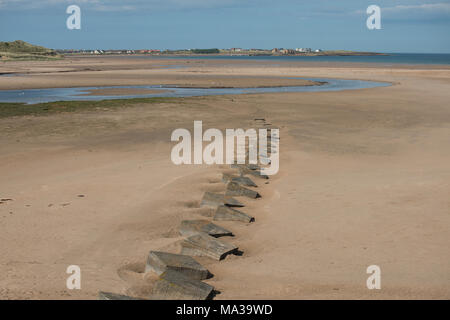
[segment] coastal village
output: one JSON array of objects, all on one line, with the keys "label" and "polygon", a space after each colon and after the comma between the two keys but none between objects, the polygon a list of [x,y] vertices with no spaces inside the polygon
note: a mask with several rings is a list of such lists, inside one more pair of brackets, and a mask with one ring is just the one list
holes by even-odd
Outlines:
[{"label": "coastal village", "polygon": [[250,49],[238,48],[219,49],[215,48],[203,49],[178,49],[174,50],[168,49],[102,49],[98,48],[94,49],[51,49],[33,45],[24,41],[19,40],[11,42],[0,42],[0,61],[29,59],[38,60],[60,59],[65,56],[78,55],[89,56],[94,55],[98,56],[109,55],[129,55],[168,56],[181,56],[204,55],[227,56],[323,56],[355,56],[386,55],[382,53],[364,52],[343,50],[327,50],[307,48],[297,48],[293,49],[289,48],[258,49],[254,48]]},{"label": "coastal village", "polygon": [[146,54],[152,55],[171,54],[185,55],[198,54],[208,54],[253,56],[264,55],[313,55],[326,52],[320,49],[304,48],[294,48],[296,49],[286,48],[260,49],[253,48],[251,49],[237,48],[221,49],[214,48],[210,49],[187,49],[173,50],[165,49],[167,50],[155,49],[141,49],[137,50],[123,49],[107,50],[103,49],[75,50],[77,49],[65,50],[55,50],[61,54],[74,54],[97,55],[123,55]]},{"label": "coastal village", "polygon": [[359,56],[382,55],[386,55],[383,53],[368,52],[344,50],[323,50],[319,48],[284,48],[262,49],[253,48],[248,49],[233,47],[235,48],[221,49],[214,48],[204,49],[135,49],[137,50],[129,49],[107,49],[109,50],[101,49],[77,50],[73,49],[67,50],[55,50],[57,53],[67,55],[148,55],[152,55],[156,56],[161,55],[177,55],[181,56],[198,55],[238,56]]}]

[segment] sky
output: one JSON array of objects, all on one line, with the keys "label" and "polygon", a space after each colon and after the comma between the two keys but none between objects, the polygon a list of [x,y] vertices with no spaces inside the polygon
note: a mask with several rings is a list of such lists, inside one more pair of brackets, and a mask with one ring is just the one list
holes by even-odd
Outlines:
[{"label": "sky", "polygon": [[[346,50],[388,52],[433,53],[450,53],[450,0],[241,0],[0,0],[0,41],[22,40],[55,49],[157,49],[224,48],[238,47],[245,48],[310,48],[326,50]],[[65,26],[68,15],[65,8],[74,4],[81,8],[81,30],[70,30]],[[369,30],[365,24],[369,15],[365,12],[369,5],[378,5],[381,9],[381,30]]]}]

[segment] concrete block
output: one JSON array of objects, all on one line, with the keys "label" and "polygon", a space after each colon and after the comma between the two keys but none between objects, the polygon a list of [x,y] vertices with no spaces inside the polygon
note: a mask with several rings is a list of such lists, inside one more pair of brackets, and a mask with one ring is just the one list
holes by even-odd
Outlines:
[{"label": "concrete block", "polygon": [[223,241],[215,238],[203,233],[198,234],[194,235],[187,238],[181,242],[181,248],[182,246],[181,254],[196,256],[204,256],[209,257],[216,260],[222,260],[226,255],[237,252],[237,247],[232,244]]},{"label": "concrete block", "polygon": [[207,220],[185,220],[181,222],[179,229],[180,234],[184,236],[191,236],[200,232],[202,232],[214,237],[228,236],[232,236],[232,232],[213,223]]},{"label": "concrete block", "polygon": [[246,168],[250,170],[260,170],[260,167],[256,164],[243,164],[233,163],[235,164],[231,164],[230,167],[233,168],[237,169],[242,168],[240,167]]},{"label": "concrete block", "polygon": [[142,299],[136,298],[124,295],[107,292],[104,292],[100,291],[98,295],[98,299],[101,300],[144,300]]},{"label": "concrete block", "polygon": [[151,296],[151,300],[204,300],[212,298],[214,288],[210,285],[198,280],[191,279],[179,272],[172,270],[168,270],[159,276],[161,277],[156,282],[153,288]]},{"label": "concrete block", "polygon": [[211,276],[208,270],[190,256],[185,255],[168,253],[166,252],[150,251],[145,268],[145,272],[154,271],[158,276],[169,270],[171,270],[179,272],[191,279],[201,280],[206,279]]},{"label": "concrete block", "polygon": [[254,221],[254,218],[238,210],[225,206],[219,206],[216,211],[213,219],[217,221],[240,221],[248,223]]},{"label": "concrete block", "polygon": [[255,199],[255,198],[259,198],[261,197],[259,193],[253,190],[244,187],[235,182],[229,182],[227,185],[226,193],[225,194],[229,196],[244,196]]},{"label": "concrete block", "polygon": [[248,174],[259,178],[265,179],[269,179],[269,177],[267,175],[263,174],[261,174],[260,170],[251,170],[247,168],[243,167],[240,167],[239,170],[240,175],[243,176]]},{"label": "concrete block", "polygon": [[236,176],[229,174],[223,173],[222,180],[224,183],[233,182],[237,183],[240,185],[246,186],[257,187],[257,186],[250,178],[241,176]]},{"label": "concrete block", "polygon": [[203,206],[210,207],[214,207],[214,208],[218,206],[223,205],[234,207],[244,207],[244,204],[233,198],[225,195],[223,194],[214,193],[210,192],[205,192],[200,205]]}]

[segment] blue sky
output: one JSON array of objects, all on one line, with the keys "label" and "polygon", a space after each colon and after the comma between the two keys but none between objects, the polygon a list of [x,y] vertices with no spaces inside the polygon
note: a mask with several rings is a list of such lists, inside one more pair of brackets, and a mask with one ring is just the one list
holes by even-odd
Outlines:
[{"label": "blue sky", "polygon": [[[0,0],[0,41],[10,41],[19,39],[53,48],[79,49],[100,48],[151,48],[160,49],[228,47],[263,48],[283,47],[290,48],[302,47],[387,52],[407,52],[450,53],[450,0],[369,0],[279,0],[275,1],[259,0],[77,0]],[[66,7],[74,3],[82,8],[81,30],[67,30],[66,25]],[[368,30],[366,26],[366,8],[373,3],[381,7],[382,30]]]}]

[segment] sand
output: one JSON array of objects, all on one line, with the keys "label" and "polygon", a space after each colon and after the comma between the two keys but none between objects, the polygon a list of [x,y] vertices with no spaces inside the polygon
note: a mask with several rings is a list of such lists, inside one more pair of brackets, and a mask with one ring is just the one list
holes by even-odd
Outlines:
[{"label": "sand", "polygon": [[[175,61],[184,68],[162,68],[174,61],[106,58],[76,58],[57,62],[7,63],[0,65],[0,72],[32,72],[24,76],[0,78],[0,89],[61,86],[122,85],[155,84],[160,76],[162,83],[209,85],[219,81],[251,86],[282,81],[280,77],[305,76],[386,81],[395,84],[390,87],[334,92],[257,94],[189,98],[158,104],[138,104],[114,110],[0,119],[0,198],[5,199],[0,205],[0,299],[95,299],[99,290],[142,296],[151,291],[152,279],[141,272],[149,250],[175,250],[175,242],[181,239],[175,232],[181,219],[202,217],[197,206],[204,191],[222,191],[221,172],[230,172],[228,167],[199,165],[175,166],[170,160],[170,133],[177,128],[193,129],[193,120],[202,120],[205,128],[250,128],[255,126],[253,119],[263,117],[281,129],[280,172],[265,184],[258,181],[259,200],[242,199],[247,205],[244,211],[256,218],[253,224],[219,223],[237,235],[231,240],[245,253],[241,256],[231,256],[222,261],[199,259],[214,275],[208,282],[221,292],[215,299],[450,299],[449,215],[450,211],[450,145],[449,68],[445,66],[398,66],[347,64],[263,63],[204,61]],[[82,274],[82,290],[67,290],[66,267],[79,264]],[[366,268],[374,264],[381,266],[382,290],[368,290]],[[58,72],[74,68],[83,69],[89,67],[100,71]]]},{"label": "sand", "polygon": [[276,73],[256,74],[252,71],[248,72],[239,68],[247,66],[253,66],[252,70],[259,66],[250,62],[250,65],[239,63],[233,67],[221,64],[214,61],[199,61],[148,59],[138,59],[107,57],[101,59],[93,57],[73,58],[67,61],[58,61],[51,64],[47,62],[10,62],[0,65],[1,69],[0,73],[10,73],[0,81],[0,90],[51,88],[68,87],[117,86],[159,85],[189,88],[248,88],[261,87],[317,85],[321,83],[300,79],[291,79]]}]

